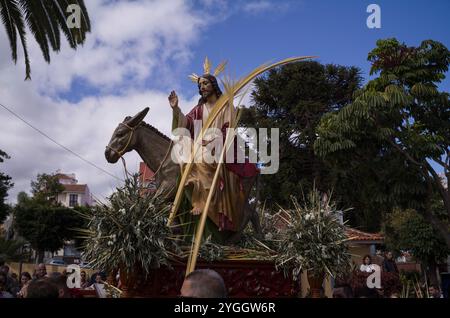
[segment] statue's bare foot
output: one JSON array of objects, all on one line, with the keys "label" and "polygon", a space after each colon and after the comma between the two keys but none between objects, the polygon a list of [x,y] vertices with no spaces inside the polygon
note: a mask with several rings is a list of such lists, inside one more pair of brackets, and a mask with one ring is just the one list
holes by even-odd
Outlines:
[{"label": "statue's bare foot", "polygon": [[192,214],[195,215],[200,215],[202,211],[200,210],[202,209],[197,208],[193,208],[192,210]]}]

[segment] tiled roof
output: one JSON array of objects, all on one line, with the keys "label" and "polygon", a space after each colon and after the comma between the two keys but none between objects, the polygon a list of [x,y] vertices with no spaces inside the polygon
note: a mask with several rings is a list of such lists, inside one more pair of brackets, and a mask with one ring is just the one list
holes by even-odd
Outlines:
[{"label": "tiled roof", "polygon": [[85,184],[63,184],[63,185],[65,189],[63,192],[77,192],[84,193],[86,190],[87,185]]},{"label": "tiled roof", "polygon": [[384,236],[380,233],[370,233],[361,231],[353,228],[347,227],[346,229],[346,233],[347,235],[350,239],[350,241],[384,241]]}]

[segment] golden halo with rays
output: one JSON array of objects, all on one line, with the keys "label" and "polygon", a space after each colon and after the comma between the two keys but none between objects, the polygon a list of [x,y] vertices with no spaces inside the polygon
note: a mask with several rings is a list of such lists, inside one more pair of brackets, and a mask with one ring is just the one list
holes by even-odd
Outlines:
[{"label": "golden halo with rays", "polygon": [[[216,77],[225,70],[225,67],[227,63],[227,61],[222,61],[215,69],[213,73],[214,76]],[[211,64],[210,60],[206,56],[203,66],[203,74],[210,74],[211,68]],[[189,79],[193,82],[197,84],[200,77],[200,76],[195,73],[189,75]]]}]

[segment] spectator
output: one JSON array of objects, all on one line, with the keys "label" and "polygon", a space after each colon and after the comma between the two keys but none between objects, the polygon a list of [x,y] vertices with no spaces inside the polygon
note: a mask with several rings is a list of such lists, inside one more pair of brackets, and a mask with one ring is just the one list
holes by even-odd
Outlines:
[{"label": "spectator", "polygon": [[36,279],[30,282],[27,289],[27,293],[26,298],[58,298],[59,296],[59,291],[57,286],[52,283],[49,279],[43,278],[39,278],[41,279]]},{"label": "spectator", "polygon": [[353,294],[352,290],[350,286],[342,286],[333,289],[333,298],[353,298]]},{"label": "spectator", "polygon": [[102,273],[97,273],[95,279],[95,283],[99,284],[103,284],[104,282],[103,278],[101,274]]},{"label": "spectator", "polygon": [[226,288],[223,280],[221,276],[216,272],[212,270],[208,269],[200,269],[194,271],[187,275],[183,283],[181,290],[181,297],[202,298],[225,298],[227,293],[226,292]]},{"label": "spectator", "polygon": [[429,294],[429,298],[443,298],[443,296],[440,291],[439,287],[438,287],[434,285],[430,285],[429,288],[428,292]]},{"label": "spectator", "polygon": [[37,266],[37,267],[35,271],[35,278],[38,279],[44,278],[47,277],[47,273],[45,264],[41,263]]},{"label": "spectator", "polygon": [[102,285],[105,280],[106,282],[106,274],[102,272],[97,272],[93,274],[92,274],[89,282],[89,286],[91,286],[96,283],[101,283]]},{"label": "spectator", "polygon": [[10,274],[9,273],[9,266],[8,266],[4,264],[1,266],[0,267],[0,273],[4,273],[6,275]]},{"label": "spectator", "polygon": [[21,289],[20,290],[17,294],[17,297],[20,298],[26,298],[27,291],[28,285],[32,279],[30,274],[27,272],[22,272],[20,278]]},{"label": "spectator", "polygon": [[87,278],[87,275],[85,271],[81,271],[80,276],[81,274],[81,278],[80,287],[83,289],[87,288],[89,285],[89,281],[88,283],[86,276]]},{"label": "spectator", "polygon": [[52,273],[51,277],[48,279],[50,283],[57,287],[58,293],[58,298],[71,298],[71,295],[70,290],[67,285],[67,278],[66,276],[62,274],[57,272],[58,273]]},{"label": "spectator", "polygon": [[7,276],[5,273],[1,272],[0,273],[0,298],[13,298],[13,295],[6,290],[7,282]]},{"label": "spectator", "polygon": [[363,272],[371,273],[375,271],[375,268],[373,264],[372,265],[372,260],[370,255],[365,255],[363,258],[363,262],[360,267],[360,271]]},{"label": "spectator", "polygon": [[5,275],[6,279],[5,291],[6,291],[11,294],[14,295],[20,290],[19,286],[19,282],[12,277],[9,272],[10,268],[6,265],[2,265],[0,268],[0,273],[2,273]]},{"label": "spectator", "polygon": [[386,272],[393,273],[397,273],[399,272],[396,264],[394,259],[393,258],[393,253],[390,251],[385,254],[385,258],[383,261],[383,271]]}]

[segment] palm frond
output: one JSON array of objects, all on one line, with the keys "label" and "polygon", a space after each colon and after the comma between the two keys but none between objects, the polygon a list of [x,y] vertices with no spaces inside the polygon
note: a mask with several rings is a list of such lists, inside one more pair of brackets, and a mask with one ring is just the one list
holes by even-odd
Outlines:
[{"label": "palm frond", "polygon": [[13,0],[0,0],[0,14],[3,25],[4,24],[9,41],[13,61],[16,62],[17,60],[17,33],[14,16],[14,11],[20,12],[18,8],[17,1]]},{"label": "palm frond", "polygon": [[216,77],[225,70],[225,69],[227,62],[228,61],[224,61],[222,62],[218,65],[214,71],[214,74],[212,74]]},{"label": "palm frond", "polygon": [[29,28],[40,48],[42,52],[44,59],[47,63],[50,63],[50,49],[48,44],[48,40],[41,20],[42,18],[42,13],[39,9],[39,5],[36,5],[36,1],[25,1],[21,0],[20,3],[26,22]]},{"label": "palm frond", "polygon": [[[15,64],[17,60],[17,34],[19,34],[20,41],[24,52],[26,80],[31,79],[31,69],[29,56],[27,46],[25,25],[27,25],[39,46],[45,61],[50,64],[50,49],[57,52],[61,49],[60,29],[62,30],[71,48],[76,49],[77,45],[83,44],[86,38],[86,34],[91,29],[89,17],[83,0],[52,0],[40,1],[18,0],[0,0],[0,18],[6,30],[10,46],[12,59]],[[66,9],[71,4],[75,4],[79,6],[81,24],[80,28],[69,28],[66,19]]]},{"label": "palm frond", "polygon": [[[27,46],[26,36],[26,32],[22,14],[17,0],[0,0],[0,9],[2,12],[2,20],[7,30],[8,37],[10,38],[10,44],[13,62],[16,63],[17,59],[17,42],[14,28],[17,30],[22,46],[24,54],[25,66],[25,71],[26,75],[25,80],[30,79],[31,73],[31,69]],[[10,36],[9,32],[13,32],[15,34]]]}]

